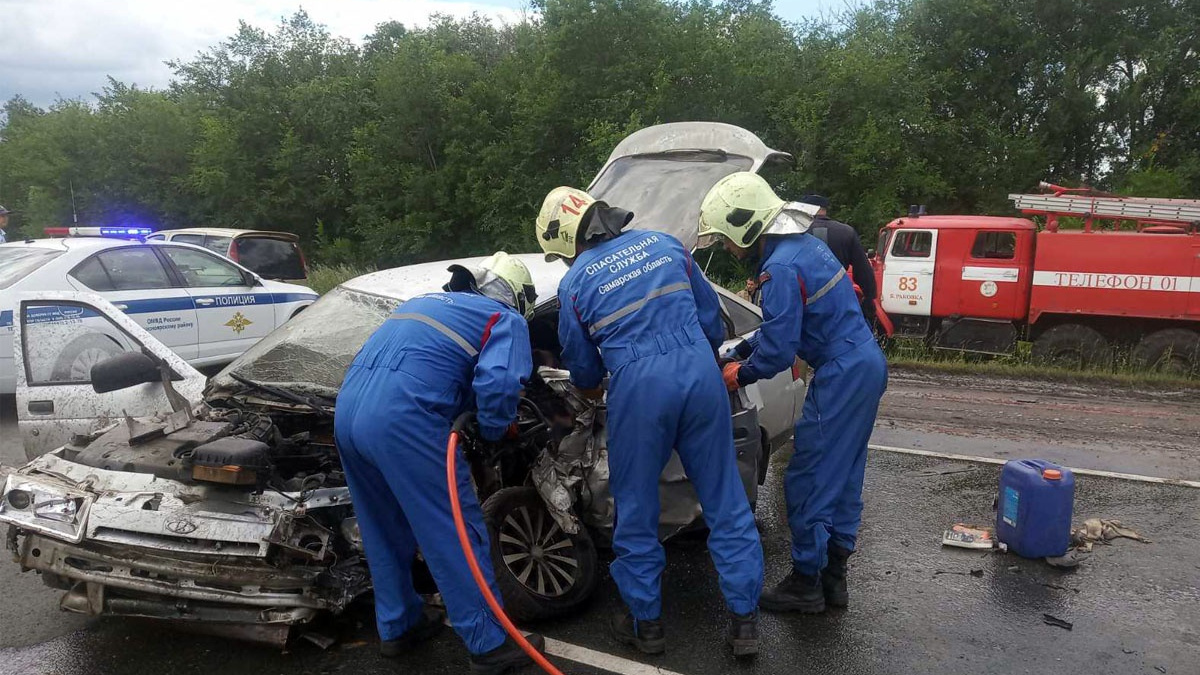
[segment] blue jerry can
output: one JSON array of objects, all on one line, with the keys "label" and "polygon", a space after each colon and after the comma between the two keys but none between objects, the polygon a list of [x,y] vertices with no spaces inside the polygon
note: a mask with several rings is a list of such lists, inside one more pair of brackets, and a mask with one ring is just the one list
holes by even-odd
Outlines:
[{"label": "blue jerry can", "polygon": [[1026,459],[1008,461],[1002,468],[996,526],[997,539],[1018,555],[1029,558],[1060,556],[1066,553],[1069,546],[1073,512],[1074,478],[1070,470],[1047,461]]}]

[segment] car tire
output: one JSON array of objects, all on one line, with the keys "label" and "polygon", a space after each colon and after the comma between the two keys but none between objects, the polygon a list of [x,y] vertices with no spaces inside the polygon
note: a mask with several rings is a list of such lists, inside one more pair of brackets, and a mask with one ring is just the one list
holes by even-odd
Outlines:
[{"label": "car tire", "polygon": [[1132,355],[1135,366],[1145,370],[1183,376],[1191,376],[1200,373],[1200,333],[1188,329],[1172,328],[1157,331],[1146,336],[1137,344]]},{"label": "car tire", "polygon": [[585,526],[578,533],[571,536],[558,527],[533,486],[500,489],[483,503],[482,508],[488,527],[496,581],[502,595],[506,613],[516,622],[531,622],[558,617],[578,610],[593,594],[599,581],[597,552]]},{"label": "car tire", "polygon": [[1079,324],[1063,324],[1049,329],[1040,335],[1032,344],[1031,355],[1034,361],[1041,364],[1080,368],[1105,368],[1113,363],[1113,351],[1112,346],[1103,334],[1093,328]]},{"label": "car tire", "polygon": [[99,333],[89,333],[72,340],[63,350],[56,361],[51,374],[52,381],[57,383],[70,382],[90,382],[90,370],[93,365],[125,351],[114,339]]}]

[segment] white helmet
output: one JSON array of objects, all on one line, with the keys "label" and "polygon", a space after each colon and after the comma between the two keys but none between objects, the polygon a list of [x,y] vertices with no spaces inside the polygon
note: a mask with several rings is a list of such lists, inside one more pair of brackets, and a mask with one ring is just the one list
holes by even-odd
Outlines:
[{"label": "white helmet", "polygon": [[519,260],[503,251],[499,251],[480,262],[478,266],[451,265],[448,269],[452,274],[451,281],[442,288],[447,291],[473,291],[501,302],[515,309],[527,318],[531,317],[537,296],[530,273],[525,265]]},{"label": "white helmet", "polygon": [[711,246],[720,237],[724,237],[740,248],[746,248],[752,245],[784,209],[786,203],[778,197],[762,177],[752,172],[737,172],[724,177],[713,186],[702,201],[699,226],[700,248]]}]

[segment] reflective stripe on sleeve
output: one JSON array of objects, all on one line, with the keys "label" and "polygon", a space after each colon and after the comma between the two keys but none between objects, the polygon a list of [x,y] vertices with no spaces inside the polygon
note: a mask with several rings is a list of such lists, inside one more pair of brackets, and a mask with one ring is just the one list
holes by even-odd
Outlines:
[{"label": "reflective stripe on sleeve", "polygon": [[597,321],[589,327],[589,334],[593,335],[598,331],[640,309],[653,299],[672,293],[690,289],[692,285],[688,282],[680,282],[653,290],[644,297],[617,310]]},{"label": "reflective stripe on sleeve", "polygon": [[831,279],[814,294],[805,301],[805,305],[810,305],[831,291],[846,275],[846,271],[843,267]]},{"label": "reflective stripe on sleeve", "polygon": [[465,339],[459,334],[444,324],[432,318],[422,314],[412,313],[395,313],[390,316],[391,319],[402,320],[412,320],[420,322],[433,328],[452,340],[466,352],[471,357],[476,357],[479,352]]}]

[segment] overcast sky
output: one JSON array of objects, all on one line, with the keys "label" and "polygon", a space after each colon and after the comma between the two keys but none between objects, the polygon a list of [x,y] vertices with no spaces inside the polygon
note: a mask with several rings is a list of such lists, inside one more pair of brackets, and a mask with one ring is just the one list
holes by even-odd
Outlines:
[{"label": "overcast sky", "polygon": [[[269,29],[302,6],[315,21],[328,25],[332,32],[358,41],[383,21],[396,20],[409,25],[423,25],[431,13],[466,16],[475,11],[503,21],[520,21],[526,0],[275,0],[0,0],[0,103],[19,93],[42,107],[59,98],[87,97],[105,84],[107,75],[144,87],[164,87],[170,80],[170,70],[163,62],[174,59],[186,59],[236,32],[239,19]],[[848,0],[776,0],[777,11],[786,19],[796,20],[820,13],[823,9],[843,7]]]}]

